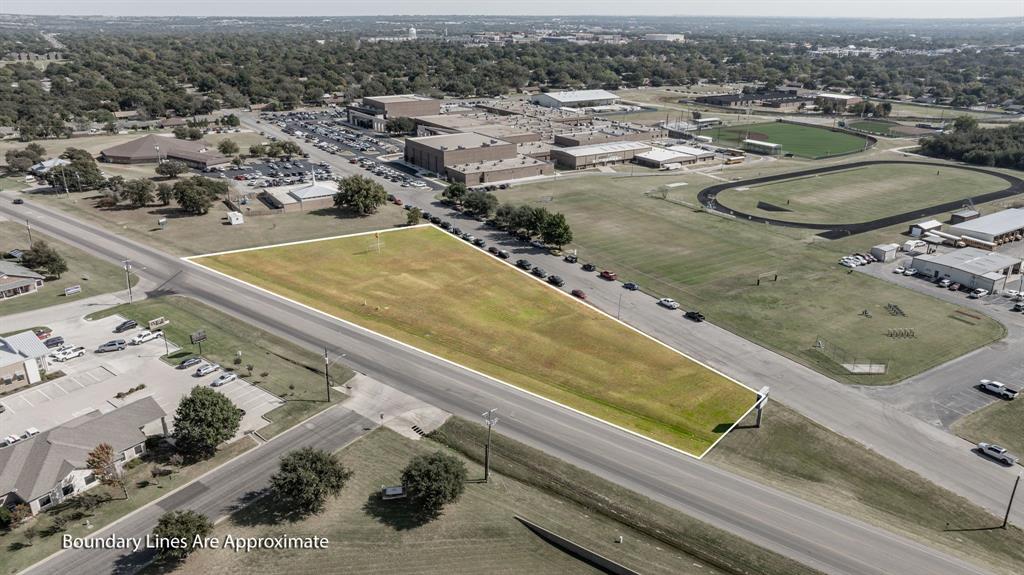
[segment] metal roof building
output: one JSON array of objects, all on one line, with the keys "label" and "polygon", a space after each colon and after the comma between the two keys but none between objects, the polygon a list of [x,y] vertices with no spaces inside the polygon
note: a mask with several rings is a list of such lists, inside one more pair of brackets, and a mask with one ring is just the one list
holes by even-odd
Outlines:
[{"label": "metal roof building", "polygon": [[572,169],[580,169],[592,166],[626,162],[631,161],[636,155],[651,151],[652,146],[641,142],[615,142],[585,146],[562,148],[552,148],[550,157],[559,165]]},{"label": "metal roof building", "polygon": [[970,220],[961,222],[948,228],[947,232],[954,235],[965,236],[996,244],[1024,238],[1024,209],[1015,208],[1005,210]]},{"label": "metal roof building", "polygon": [[994,292],[1004,289],[1007,277],[1021,272],[1021,260],[1004,254],[969,247],[943,254],[925,254],[914,257],[912,266],[918,270],[919,274],[936,280],[946,278],[972,289],[979,288]]},{"label": "metal roof building", "polygon": [[601,106],[614,104],[621,100],[619,96],[604,90],[578,90],[576,91],[567,91],[544,93],[537,94],[531,97],[531,102],[543,106],[552,108]]}]

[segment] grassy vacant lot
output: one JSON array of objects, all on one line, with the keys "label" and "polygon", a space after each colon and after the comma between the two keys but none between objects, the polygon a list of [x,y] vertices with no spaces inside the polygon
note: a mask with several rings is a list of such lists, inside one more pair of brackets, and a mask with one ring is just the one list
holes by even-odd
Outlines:
[{"label": "grassy vacant lot", "polygon": [[953,427],[954,433],[975,443],[980,442],[998,443],[1019,456],[1024,454],[1024,402],[1019,398],[1013,401],[999,401],[958,420]]},{"label": "grassy vacant lot", "polygon": [[[170,452],[163,449],[151,452],[138,459],[139,463],[127,471],[129,499],[125,500],[119,488],[99,485],[90,490],[86,496],[98,496],[104,501],[91,511],[83,506],[81,497],[73,498],[41,514],[11,531],[0,533],[0,573],[9,574],[16,573],[60,550],[62,533],[67,533],[77,537],[84,537],[165,495],[255,446],[251,439],[244,438],[221,448],[213,458],[178,468],[167,463]],[[173,470],[172,474],[162,477],[155,483],[150,472],[155,467]],[[24,534],[28,528],[35,528],[37,535],[30,545]],[[54,528],[54,519],[59,516],[67,520],[64,530]],[[92,525],[86,527],[86,520]]]},{"label": "grassy vacant lot", "polygon": [[1006,530],[999,529],[1002,519],[911,472],[894,462],[813,422],[778,403],[768,405],[761,429],[739,428],[724,439],[708,457],[708,461],[756,481],[771,484],[827,507],[904,534],[973,562],[984,563],[999,573],[1017,573],[1024,562],[1024,531],[1013,526]]},{"label": "grassy vacant lot", "polygon": [[[181,359],[198,353],[198,346],[190,345],[189,334],[205,329],[208,339],[202,343],[203,357],[222,365],[226,370],[237,370],[250,382],[288,402],[265,415],[272,423],[259,430],[261,435],[268,438],[309,417],[328,406],[322,370],[323,362],[322,357],[194,300],[178,296],[164,296],[106,309],[89,317],[96,318],[119,314],[142,323],[163,316],[172,322],[164,330],[169,340],[183,349],[167,358],[170,363],[177,364]],[[331,369],[332,382],[337,386],[352,377],[352,372],[342,365]],[[342,399],[342,393],[334,392],[331,399],[336,402]],[[238,351],[242,352],[241,364],[233,364]],[[247,373],[246,364],[253,364],[252,376]]]},{"label": "grassy vacant lot", "polygon": [[[948,167],[889,164],[868,166],[825,174],[763,184],[747,188],[733,188],[719,195],[717,200],[726,206],[745,212],[781,220],[812,223],[854,223],[868,221],[905,211],[912,206],[925,207],[1002,189],[1008,185],[1003,180],[985,174]],[[781,210],[765,210],[757,207],[762,201]]]},{"label": "grassy vacant lot", "polygon": [[[903,226],[830,243],[802,230],[753,225],[697,211],[680,204],[644,196],[645,191],[677,181],[672,177],[646,176],[627,177],[590,176],[521,186],[497,192],[502,201],[541,206],[566,214],[582,258],[618,272],[623,281],[636,281],[646,292],[678,299],[684,307],[700,309],[716,324],[843,381],[862,384],[888,384],[917,373],[997,339],[1005,333],[1001,325],[989,318],[967,324],[956,312],[955,305],[858,273],[849,274],[835,262],[842,254],[864,250],[877,243],[899,239]],[[819,336],[859,357],[889,362],[887,375],[851,375],[812,347]],[[671,188],[668,199],[695,205],[698,190],[717,181],[692,173],[677,176],[690,185]],[[889,328],[915,328],[917,338],[894,340],[885,336]],[[755,284],[758,273],[779,271],[780,281]],[[899,304],[908,316],[895,318],[886,312],[886,303]],[[860,315],[866,308],[873,317]]]},{"label": "grassy vacant lot", "polygon": [[[96,192],[71,193],[70,197],[48,193],[33,193],[29,199],[65,210],[75,216],[105,227],[117,233],[177,255],[193,255],[215,251],[241,248],[385,228],[404,224],[406,220],[403,209],[389,203],[381,207],[377,213],[366,217],[359,217],[333,208],[313,211],[274,215],[247,216],[243,225],[232,226],[227,223],[227,207],[218,203],[204,216],[195,216],[184,213],[173,203],[169,206],[153,205],[137,209],[124,206],[105,208],[97,206],[100,195]],[[157,222],[162,216],[168,219],[167,227],[161,230]]]},{"label": "grassy vacant lot", "polygon": [[778,122],[764,123],[715,128],[704,132],[704,134],[713,137],[716,142],[728,146],[738,147],[742,141],[747,138],[781,144],[784,152],[807,158],[820,158],[864,150],[865,142],[864,138],[841,132],[834,132],[827,128]]},{"label": "grassy vacant lot", "polygon": [[[0,301],[0,316],[10,314],[28,311],[125,289],[125,280],[123,271],[117,266],[98,259],[66,244],[33,230],[32,235],[33,241],[45,241],[56,249],[64,258],[69,268],[60,278],[46,281],[44,286],[37,293],[24,295],[4,301]],[[16,248],[25,250],[29,247],[28,233],[24,224],[0,220],[0,253],[5,253]],[[80,285],[82,289],[81,294],[64,297],[64,288],[73,285]],[[138,279],[133,277],[133,284]]]},{"label": "grassy vacant lot", "polygon": [[[63,153],[67,148],[77,148],[86,150],[95,156],[102,150],[117,145],[134,140],[147,134],[157,132],[151,131],[141,131],[124,134],[100,134],[88,136],[63,139],[47,139],[34,141],[46,149],[46,157],[56,157]],[[8,149],[22,149],[31,142],[21,142],[14,140],[0,141],[0,159]],[[101,164],[101,168],[106,166]]]},{"label": "grassy vacant lot", "polygon": [[[375,496],[381,485],[396,485],[405,464],[414,456],[444,448],[433,440],[411,441],[383,428],[340,451],[341,459],[355,473],[338,498],[330,501],[322,514],[297,521],[273,524],[268,520],[275,509],[270,501],[260,500],[217,527],[215,536],[265,537],[287,532],[291,536],[324,536],[331,542],[327,551],[261,551],[246,553],[210,549],[195,553],[176,572],[183,575],[213,573],[265,574],[296,572],[323,573],[386,573],[390,575],[453,575],[485,573],[554,575],[597,574],[597,570],[541,541],[513,518],[521,515],[603,555],[648,575],[722,574],[728,572],[686,552],[686,548],[668,543],[660,535],[637,529],[630,522],[603,513],[536,482],[526,481],[493,466],[490,483],[469,482],[460,501],[448,506],[441,517],[424,525],[414,519],[402,501],[382,502]],[[760,573],[800,574],[801,567],[738,539],[739,548],[726,558]],[[685,534],[694,538],[719,531],[667,509],[679,523],[695,529]],[[625,492],[647,512],[660,506],[633,493]],[[590,487],[598,479],[575,468],[573,476]],[[466,460],[471,479],[483,474],[476,462]],[[601,492],[611,498],[625,491],[610,485],[615,491]],[[614,543],[616,536],[623,535],[623,544]]]},{"label": "grassy vacant lot", "polygon": [[199,263],[341,317],[699,456],[753,404],[754,393],[572,299],[526,277],[492,257],[430,226],[382,234],[383,249],[378,255],[372,234],[201,258]]}]

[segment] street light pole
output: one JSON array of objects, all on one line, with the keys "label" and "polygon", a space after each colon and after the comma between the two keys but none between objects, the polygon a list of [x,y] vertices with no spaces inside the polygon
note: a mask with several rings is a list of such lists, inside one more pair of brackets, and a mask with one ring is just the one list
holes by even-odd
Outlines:
[{"label": "street light pole", "polygon": [[26,219],[25,223],[28,235],[29,243],[29,247],[32,248],[33,244],[32,232],[31,229],[29,220]]},{"label": "street light pole", "polygon": [[1010,514],[1016,491],[1021,479],[1023,474],[1019,474],[1015,481],[1011,496],[1007,506],[1006,512],[1004,516],[1004,520],[1002,524],[1002,528],[1006,530]]},{"label": "street light pole", "polygon": [[130,273],[131,267],[130,260],[126,258],[126,259],[122,261],[124,271],[125,271],[126,282],[126,286],[128,291],[129,299],[129,304],[133,304],[133,298],[130,279]]},{"label": "street light pole", "polygon": [[485,449],[484,474],[484,482],[489,482],[489,471],[491,442],[491,432],[493,427],[498,421],[496,414],[497,408],[494,408],[482,414],[482,416],[487,426],[487,436]]},{"label": "street light pole", "polygon": [[623,294],[620,290],[620,294],[618,298],[617,313],[615,318],[620,319],[621,311],[621,302]]}]

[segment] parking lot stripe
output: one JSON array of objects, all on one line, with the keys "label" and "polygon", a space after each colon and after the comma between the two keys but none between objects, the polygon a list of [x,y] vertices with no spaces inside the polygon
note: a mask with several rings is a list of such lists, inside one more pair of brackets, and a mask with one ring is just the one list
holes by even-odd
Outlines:
[{"label": "parking lot stripe", "polygon": [[41,388],[37,388],[36,392],[43,396],[47,402],[48,401],[52,399],[51,398],[45,394]]},{"label": "parking lot stripe", "polygon": [[7,409],[5,410],[13,414],[16,413],[16,409],[15,411],[12,406],[6,403],[0,403],[0,405],[2,405]]},{"label": "parking lot stripe", "polygon": [[65,394],[70,394],[70,392],[69,392],[59,385],[60,384],[56,382],[55,381],[53,385],[59,389]]}]

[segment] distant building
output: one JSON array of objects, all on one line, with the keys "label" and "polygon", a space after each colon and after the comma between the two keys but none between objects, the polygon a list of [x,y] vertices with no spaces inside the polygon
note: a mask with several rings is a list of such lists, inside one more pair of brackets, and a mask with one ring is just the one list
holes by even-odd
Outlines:
[{"label": "distant building", "polygon": [[28,268],[12,262],[0,260],[0,301],[26,294],[33,293],[44,285],[44,277]]},{"label": "distant building", "polygon": [[181,140],[176,138],[150,134],[129,142],[100,151],[100,160],[105,162],[123,164],[157,163],[166,160],[178,160],[193,168],[203,169],[230,164],[230,158],[222,155],[204,141]]},{"label": "distant building", "polygon": [[834,106],[836,110],[841,112],[852,106],[863,102],[862,98],[858,96],[833,93],[820,93],[815,96],[815,102],[818,106],[822,106],[823,104],[830,103]]},{"label": "distant building", "polygon": [[295,200],[294,204],[285,203],[285,212],[291,211],[288,206],[296,206],[300,212],[315,209],[320,209],[333,207],[334,203],[334,197],[338,192],[337,188],[333,184],[328,184],[321,182],[315,182],[296,186],[290,189],[287,193],[289,197]]},{"label": "distant building", "polygon": [[685,43],[685,36],[681,34],[651,33],[643,35],[642,39],[643,41],[652,42],[660,42],[681,43]]},{"label": "distant building", "polygon": [[993,244],[997,244],[1024,239],[1024,209],[1017,208],[1005,210],[959,223],[947,229],[948,233]]},{"label": "distant building", "polygon": [[553,92],[536,94],[531,97],[531,102],[543,106],[553,108],[560,108],[565,107],[578,108],[613,105],[619,103],[620,97],[610,92],[603,90],[581,90],[577,91],[569,91]]},{"label": "distant building", "polygon": [[347,107],[346,112],[347,120],[351,124],[379,132],[385,132],[388,119],[403,117],[414,118],[418,116],[426,116],[440,114],[441,101],[437,99],[411,94],[364,97],[360,104],[354,104]]},{"label": "distant building", "polygon": [[563,148],[552,148],[551,157],[557,165],[570,169],[582,169],[595,166],[622,163],[631,161],[636,155],[648,152],[652,149],[650,145],[638,142],[614,142],[602,144]]},{"label": "distant building", "polygon": [[734,94],[709,95],[697,97],[696,101],[710,105],[725,107],[737,107],[744,108],[752,106],[757,106],[784,109],[798,109],[800,105],[812,102],[814,98],[810,96],[802,96],[798,94],[796,89],[784,89],[780,90]]},{"label": "distant building", "polygon": [[97,485],[99,481],[86,465],[87,455],[100,444],[112,445],[115,457],[115,465],[121,468],[128,462],[144,454],[147,428],[158,433],[167,431],[161,423],[166,414],[153,397],[146,397],[104,414],[94,411],[67,422],[61,426],[32,436],[0,449],[0,506],[12,507],[19,504],[27,504],[31,510],[35,514]]},{"label": "distant building", "polygon": [[742,149],[754,153],[768,155],[778,155],[782,153],[782,147],[780,144],[757,140],[751,139],[746,139],[742,141]]},{"label": "distant building", "polygon": [[407,138],[404,159],[408,163],[441,175],[452,181],[464,183],[468,185],[533,177],[552,173],[551,164],[518,153],[518,144],[474,132],[466,132],[414,138]]},{"label": "distant building", "polygon": [[0,338],[0,393],[6,393],[22,387],[40,382],[48,367],[48,362],[47,358],[49,351],[32,330]]},{"label": "distant building", "polygon": [[56,167],[70,165],[71,161],[61,158],[52,158],[54,159],[45,160],[35,164],[29,168],[29,172],[40,177]]}]

